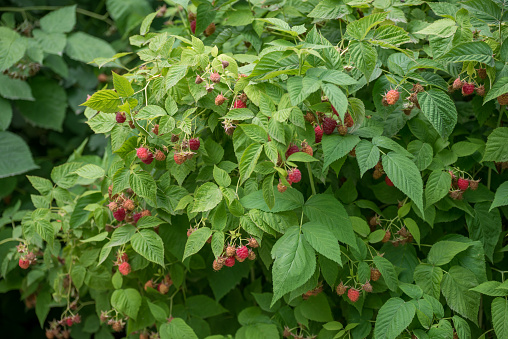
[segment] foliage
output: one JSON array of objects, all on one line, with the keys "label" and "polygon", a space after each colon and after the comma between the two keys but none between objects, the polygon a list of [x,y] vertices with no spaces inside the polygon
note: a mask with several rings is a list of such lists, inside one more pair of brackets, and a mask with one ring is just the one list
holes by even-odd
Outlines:
[{"label": "foliage", "polygon": [[[278,3],[205,2],[178,1],[179,7],[163,8],[138,21],[141,32],[128,38],[142,65],[111,74],[112,82],[86,99],[84,116],[93,132],[108,136],[109,143],[101,161],[83,156],[84,143],[64,164],[53,168],[50,179],[28,176],[38,195],[32,195],[34,211],[20,210],[18,204],[2,213],[2,290],[22,289],[24,298],[37,298],[36,312],[42,326],[59,331],[70,330],[73,337],[111,337],[111,329],[133,337],[188,338],[274,338],[278,337],[359,338],[434,338],[507,337],[506,241],[508,138],[506,124],[506,6],[503,2],[471,0],[461,3],[410,1],[322,1]],[[61,319],[47,324],[46,318],[51,307],[64,307]],[[116,58],[106,54],[93,60],[100,68]],[[172,21],[161,28],[153,19],[166,14]],[[88,53],[91,42],[77,49]],[[63,20],[57,27],[69,27]],[[127,20],[125,27],[136,26]]]}]

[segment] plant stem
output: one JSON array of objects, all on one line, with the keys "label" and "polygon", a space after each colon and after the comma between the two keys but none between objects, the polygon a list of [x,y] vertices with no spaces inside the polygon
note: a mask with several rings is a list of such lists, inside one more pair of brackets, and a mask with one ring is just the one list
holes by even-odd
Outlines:
[{"label": "plant stem", "polygon": [[25,240],[18,238],[8,238],[6,239],[5,239],[1,241],[0,240],[0,245],[2,245],[3,244],[11,241],[24,242]]},{"label": "plant stem", "polygon": [[308,172],[309,177],[311,185],[312,193],[312,195],[316,195],[317,194],[316,191],[313,176],[310,165],[310,163],[306,163],[306,165]]}]

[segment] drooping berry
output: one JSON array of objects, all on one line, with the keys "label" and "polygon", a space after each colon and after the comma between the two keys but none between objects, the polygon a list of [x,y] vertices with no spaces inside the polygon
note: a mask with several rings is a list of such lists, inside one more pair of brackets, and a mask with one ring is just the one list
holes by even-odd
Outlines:
[{"label": "drooping berry", "polygon": [[291,145],[287,150],[285,154],[287,160],[288,157],[289,159],[289,156],[300,151],[300,149],[295,145]]},{"label": "drooping berry", "polygon": [[373,291],[373,289],[372,285],[368,282],[366,282],[363,286],[362,284],[362,288],[364,291],[369,293]]},{"label": "drooping berry", "polygon": [[454,190],[449,192],[449,196],[454,200],[462,200],[463,198],[463,192],[465,191],[459,190]]},{"label": "drooping berry", "polygon": [[385,181],[388,186],[392,186],[393,187],[394,185],[392,181],[390,180],[388,176],[386,176],[385,179]]},{"label": "drooping berry", "polygon": [[391,233],[390,230],[386,230],[385,234],[382,240],[383,243],[385,243],[389,241],[391,237]]},{"label": "drooping berry", "polygon": [[250,246],[252,248],[257,248],[259,245],[256,239],[252,237],[248,239],[248,246]]},{"label": "drooping berry", "polygon": [[347,294],[350,301],[354,303],[354,302],[358,301],[360,295],[359,291],[353,288],[349,289]]},{"label": "drooping berry", "polygon": [[375,169],[373,172],[373,179],[377,180],[377,179],[381,178],[382,174],[382,173],[379,169]]},{"label": "drooping berry", "polygon": [[116,210],[118,211],[113,212],[113,214],[114,218],[118,221],[123,221],[125,219],[126,213],[125,209],[121,208],[120,208]]},{"label": "drooping berry", "polygon": [[195,34],[196,28],[196,20],[192,20],[190,23],[190,27],[193,34]]},{"label": "drooping berry", "polygon": [[500,105],[508,105],[508,93],[505,93],[497,97],[497,100]]},{"label": "drooping berry", "polygon": [[341,296],[341,295],[345,294],[347,290],[347,286],[344,285],[342,281],[341,281],[339,285],[336,288],[336,293]]},{"label": "drooping berry", "polygon": [[348,127],[344,125],[343,126],[342,124],[338,126],[337,129],[340,135],[343,136],[347,135],[348,131]]},{"label": "drooping berry", "polygon": [[141,219],[142,215],[141,213],[135,213],[132,215],[133,223],[136,224],[137,224],[138,220]]},{"label": "drooping berry", "polygon": [[168,293],[169,289],[169,287],[166,283],[162,282],[157,286],[157,289],[159,293],[164,295]]},{"label": "drooping berry", "polygon": [[281,193],[283,193],[287,190],[287,186],[286,186],[279,182],[277,186],[277,190]]},{"label": "drooping berry", "polygon": [[228,245],[225,252],[227,257],[230,257],[235,255],[236,253],[236,248],[234,246],[230,245]]},{"label": "drooping berry", "polygon": [[352,117],[349,112],[347,112],[344,119],[344,124],[349,128],[353,127],[354,125],[354,121]]},{"label": "drooping berry", "polygon": [[421,84],[417,83],[415,84],[414,84],[412,88],[412,92],[417,93],[423,92],[424,90],[423,86]]},{"label": "drooping berry", "polygon": [[154,288],[153,282],[151,279],[147,281],[144,286],[144,290],[147,291],[149,287],[150,288]]},{"label": "drooping berry", "polygon": [[200,146],[200,140],[197,138],[193,138],[189,140],[189,146],[190,150],[198,150]]},{"label": "drooping berry", "polygon": [[248,98],[247,94],[245,93],[241,93],[238,97],[239,100],[245,103],[247,102]]},{"label": "drooping berry", "polygon": [[149,151],[148,149],[144,147],[141,147],[137,149],[136,152],[137,157],[142,160],[146,160],[149,156]]},{"label": "drooping berry", "polygon": [[180,165],[185,162],[186,158],[184,154],[180,152],[181,153],[175,153],[173,157],[176,164]]},{"label": "drooping berry", "polygon": [[476,94],[483,97],[485,94],[485,89],[484,85],[481,85],[475,88]]},{"label": "drooping berry", "polygon": [[318,125],[314,128],[315,136],[315,143],[320,143],[322,139],[323,133],[323,131],[319,125]]},{"label": "drooping berry", "polygon": [[248,257],[249,253],[249,251],[247,247],[245,246],[241,246],[243,247],[238,247],[236,250],[236,255],[241,259],[246,259]]},{"label": "drooping berry", "polygon": [[313,150],[311,146],[307,144],[307,145],[302,147],[301,151],[306,153],[310,155],[311,156],[313,156]]},{"label": "drooping berry", "polygon": [[224,59],[221,63],[223,68],[224,69],[228,67],[229,66],[229,62],[225,60]]},{"label": "drooping berry", "polygon": [[245,102],[239,99],[234,102],[234,109],[242,108],[246,108],[247,107]]},{"label": "drooping berry", "polygon": [[212,23],[208,26],[207,27],[204,32],[205,36],[207,36],[207,37],[211,35],[215,32],[216,28],[216,27],[215,23]]},{"label": "drooping berry", "polygon": [[479,68],[478,70],[477,68],[479,78],[483,80],[484,79],[487,77],[487,73],[485,68]]},{"label": "drooping berry", "polygon": [[373,281],[378,281],[381,276],[381,272],[376,268],[371,268],[370,279]]},{"label": "drooping berry", "polygon": [[160,150],[157,150],[155,154],[155,160],[160,161],[164,161],[166,159],[166,155]]},{"label": "drooping berry", "polygon": [[457,185],[460,190],[463,191],[467,190],[467,189],[469,186],[469,180],[463,178],[459,178],[457,182]]},{"label": "drooping berry", "polygon": [[219,262],[220,261],[214,260],[212,266],[215,271],[217,271],[221,270],[224,264]]},{"label": "drooping berry", "polygon": [[301,173],[299,169],[295,168],[288,172],[288,182],[289,180],[293,183],[298,183],[301,179]]},{"label": "drooping berry", "polygon": [[256,255],[254,251],[251,249],[249,249],[248,252],[248,257],[246,257],[250,260],[254,260],[256,259]]},{"label": "drooping berry", "polygon": [[148,151],[147,157],[146,159],[142,159],[142,162],[148,165],[149,165],[153,162],[154,156],[152,152]]},{"label": "drooping berry", "polygon": [[67,326],[69,326],[69,327],[73,325],[73,321],[72,317],[67,317],[65,320]]},{"label": "drooping berry", "polygon": [[221,79],[221,77],[219,73],[215,72],[213,73],[211,73],[210,78],[211,81],[215,83],[219,83]]},{"label": "drooping berry", "polygon": [[324,117],[323,122],[323,132],[328,135],[333,133],[334,130],[337,125],[337,122],[333,119],[328,117]]},{"label": "drooping berry", "polygon": [[121,112],[117,112],[116,115],[116,119],[117,123],[123,123],[127,120],[126,119],[125,113]]},{"label": "drooping berry", "polygon": [[30,261],[26,259],[22,258],[20,258],[18,263],[20,268],[24,269],[28,269],[30,265]]},{"label": "drooping berry", "polygon": [[118,206],[118,205],[115,201],[111,201],[108,205],[108,208],[111,209],[109,210],[113,212],[117,210]]},{"label": "drooping berry", "polygon": [[219,94],[215,99],[215,105],[219,106],[223,104],[227,99],[226,97],[225,97],[221,94]]},{"label": "drooping berry", "polygon": [[121,274],[125,276],[126,275],[128,275],[131,271],[131,267],[129,263],[128,262],[124,262],[119,265],[118,269]]},{"label": "drooping berry", "polygon": [[151,216],[151,214],[150,210],[145,209],[145,210],[142,211],[141,214],[142,217],[149,216]]},{"label": "drooping berry", "polygon": [[478,189],[479,183],[480,180],[470,180],[469,183],[469,188],[474,191]]},{"label": "drooping berry", "polygon": [[462,87],[462,94],[463,96],[467,96],[473,94],[475,89],[475,85],[472,83],[465,83]]},{"label": "drooping berry", "polygon": [[234,266],[235,262],[235,257],[233,256],[231,256],[226,259],[225,264],[227,267],[231,267]]},{"label": "drooping berry", "polygon": [[195,80],[195,84],[199,84],[203,82],[204,80],[201,76],[197,75]]},{"label": "drooping berry", "polygon": [[463,85],[463,83],[460,78],[461,77],[459,77],[455,79],[452,85],[452,88],[455,90],[461,89]]},{"label": "drooping berry", "polygon": [[385,94],[386,103],[389,105],[393,105],[399,100],[400,94],[401,93],[394,89],[390,90]]},{"label": "drooping berry", "polygon": [[126,211],[130,211],[134,210],[135,206],[134,202],[130,199],[126,199],[123,203],[122,205],[124,209],[128,210]]}]

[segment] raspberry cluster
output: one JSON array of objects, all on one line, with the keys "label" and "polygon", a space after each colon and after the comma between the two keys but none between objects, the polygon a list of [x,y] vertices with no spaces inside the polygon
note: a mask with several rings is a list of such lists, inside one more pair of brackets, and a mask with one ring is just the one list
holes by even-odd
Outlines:
[{"label": "raspberry cluster", "polygon": [[[213,263],[213,270],[217,271],[221,270],[223,266],[232,267],[235,265],[236,261],[241,262],[245,261],[247,259],[251,260],[255,260],[256,256],[253,249],[258,247],[259,245],[255,238],[252,237],[247,240],[247,245],[241,245],[237,246],[230,244],[224,247],[223,252]],[[250,248],[246,247],[249,246]]]},{"label": "raspberry cluster", "polygon": [[121,274],[125,276],[129,274],[131,271],[131,267],[129,263],[128,262],[128,258],[129,260],[127,253],[123,252],[124,251],[119,251],[117,255],[117,260],[115,263],[116,266],[118,266],[118,270]]},{"label": "raspberry cluster", "polygon": [[451,169],[449,172],[452,178],[452,183],[449,192],[449,196],[454,200],[462,200],[464,192],[469,189],[473,190],[477,190],[479,185],[480,180],[467,179],[463,176],[465,173],[459,170],[460,176],[456,175]]},{"label": "raspberry cluster", "polygon": [[[120,223],[123,222],[130,223],[136,225],[139,219],[145,216],[150,216],[151,214],[150,210],[145,209],[136,212],[137,205],[135,201],[136,197],[132,189],[126,189],[125,193],[113,194],[113,185],[110,185],[108,189],[108,193],[110,201],[107,206],[112,213],[115,220],[116,220]],[[106,225],[106,231],[110,231],[114,228],[110,225]],[[154,230],[158,233],[158,226]],[[116,227],[122,226],[120,224]]]},{"label": "raspberry cluster", "polygon": [[45,334],[47,339],[59,338],[63,338],[65,339],[70,338],[70,331],[69,327],[74,326],[72,325],[81,323],[81,317],[79,314],[69,315],[70,316],[63,317],[59,320],[54,320],[50,322],[50,327],[46,329]]},{"label": "raspberry cluster", "polygon": [[32,265],[34,265],[37,261],[37,259],[36,254],[28,249],[28,245],[21,243],[17,246],[17,252],[21,255],[18,262],[19,267],[23,269],[27,269]]},{"label": "raspberry cluster", "polygon": [[[477,93],[476,94],[483,97],[485,94],[485,89],[484,85],[475,84],[474,82],[469,82],[461,80],[458,76],[448,88],[448,92],[452,93],[457,90],[461,90],[461,92],[463,96],[467,96],[471,95],[475,92]],[[481,79],[485,79],[483,78],[480,76]],[[479,74],[484,72],[479,72]]]}]

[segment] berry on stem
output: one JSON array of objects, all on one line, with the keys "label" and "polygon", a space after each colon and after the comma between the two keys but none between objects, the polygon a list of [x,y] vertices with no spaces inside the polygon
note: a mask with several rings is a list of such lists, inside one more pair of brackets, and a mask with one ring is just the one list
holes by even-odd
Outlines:
[{"label": "berry on stem", "polygon": [[126,275],[128,275],[131,271],[131,267],[129,263],[128,262],[124,262],[119,265],[118,269],[121,274],[125,276]]},{"label": "berry on stem", "polygon": [[323,122],[323,132],[328,135],[333,133],[334,130],[337,125],[337,122],[333,119],[328,117],[324,117]]},{"label": "berry on stem", "polygon": [[141,147],[137,149],[136,152],[137,157],[141,160],[145,160],[149,157],[149,153],[148,149],[144,147]]},{"label": "berry on stem", "polygon": [[125,219],[126,213],[125,209],[123,208],[118,208],[113,214],[114,218],[118,221],[123,221]]},{"label": "berry on stem", "polygon": [[299,169],[295,168],[293,169],[291,169],[288,173],[288,182],[297,183],[301,180],[301,173]]},{"label": "berry on stem", "polygon": [[285,154],[287,160],[288,157],[289,159],[289,156],[295,153],[300,152],[300,149],[295,145],[291,145],[287,150]]},{"label": "berry on stem", "polygon": [[241,246],[243,247],[238,247],[236,250],[236,255],[241,259],[246,259],[248,257],[249,253],[249,251],[247,247],[245,246]]},{"label": "berry on stem", "polygon": [[320,143],[322,139],[323,133],[323,131],[319,125],[318,125],[314,128],[315,136],[315,143]]},{"label": "berry on stem", "polygon": [[116,119],[117,123],[123,123],[127,120],[126,119],[125,113],[119,112],[117,112],[116,115]]},{"label": "berry on stem", "polygon": [[385,181],[388,186],[392,186],[393,187],[394,185],[392,181],[390,180],[388,176],[386,176],[385,179]]},{"label": "berry on stem", "polygon": [[399,100],[400,94],[401,93],[394,89],[390,90],[385,94],[384,99],[385,99],[387,104],[389,105],[393,105]]},{"label": "berry on stem", "polygon": [[353,288],[349,289],[347,294],[349,299],[354,303],[357,301],[358,301],[360,295],[359,291]]},{"label": "berry on stem", "polygon": [[30,261],[24,258],[20,258],[18,264],[19,262],[19,267],[21,267],[23,269],[28,269],[30,265]]},{"label": "berry on stem", "polygon": [[189,146],[190,150],[194,150],[194,151],[199,149],[200,145],[200,140],[197,138],[193,138],[189,140]]},{"label": "berry on stem", "polygon": [[247,107],[245,102],[239,99],[237,100],[235,100],[234,105],[234,109],[242,108],[246,108]]},{"label": "berry on stem", "polygon": [[230,267],[234,266],[235,262],[235,257],[233,256],[228,257],[225,261],[225,265],[228,267]]},{"label": "berry on stem", "polygon": [[475,85],[472,83],[465,83],[462,87],[462,94],[463,96],[467,96],[473,94],[475,89]]},{"label": "berry on stem", "polygon": [[463,178],[459,178],[457,182],[457,185],[460,190],[463,191],[467,190],[467,189],[469,186],[469,180]]}]

